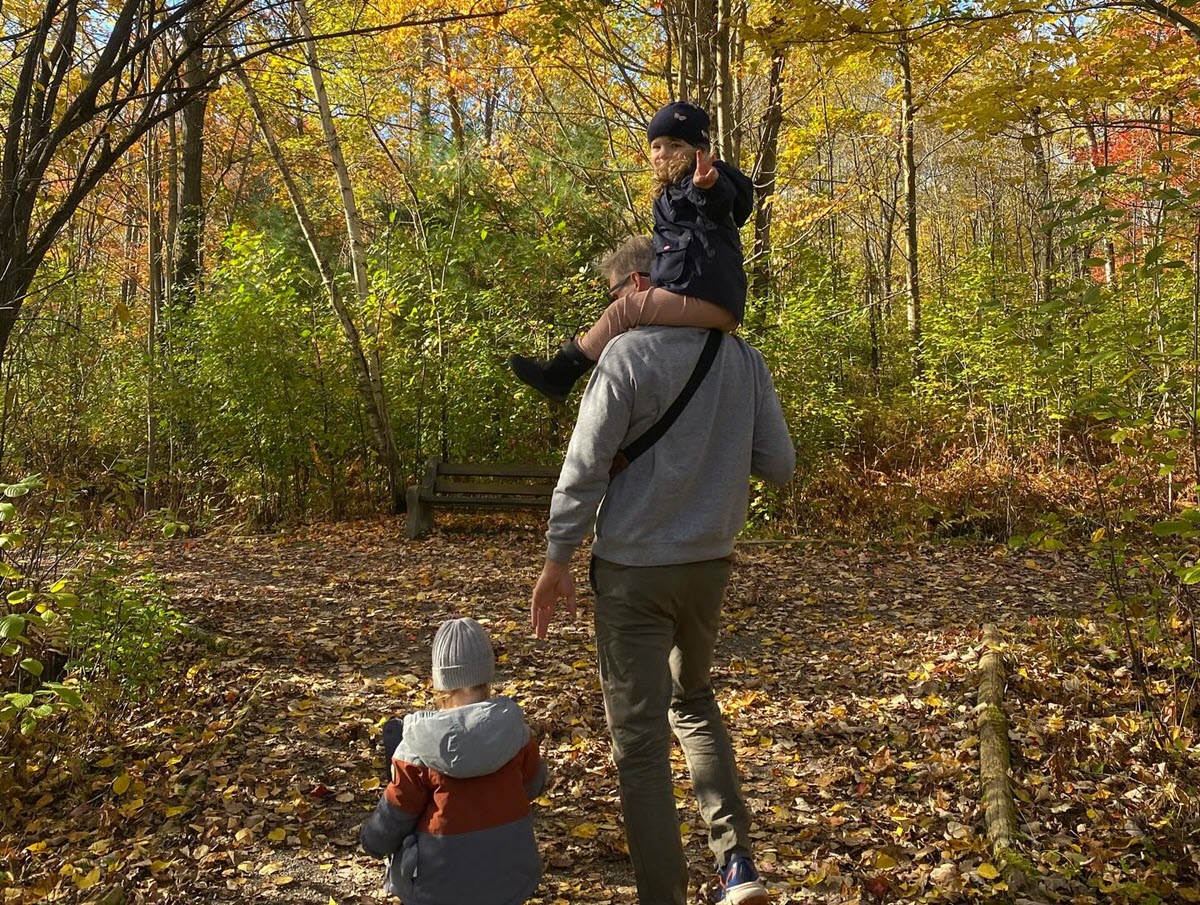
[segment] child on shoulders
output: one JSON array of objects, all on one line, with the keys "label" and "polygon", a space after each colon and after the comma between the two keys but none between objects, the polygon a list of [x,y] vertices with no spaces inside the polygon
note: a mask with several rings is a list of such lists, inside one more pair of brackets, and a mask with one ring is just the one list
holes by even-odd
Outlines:
[{"label": "child on shoulders", "polygon": [[649,273],[630,273],[622,283],[608,287],[611,303],[596,324],[578,340],[567,340],[549,363],[514,354],[509,361],[518,378],[553,400],[565,401],[576,381],[594,365],[610,339],[636,326],[654,324],[735,330],[744,316],[747,285],[738,231],[753,210],[753,183],[732,164],[714,159],[709,153],[709,117],[702,109],[686,102],[676,102],[659,109],[646,129],[655,184],[653,245],[655,261]]},{"label": "child on shoulders", "polygon": [[401,720],[389,720],[384,729],[385,753],[392,778],[374,812],[360,830],[361,847],[375,857],[390,858],[384,887],[407,905],[520,905],[534,894],[542,873],[529,804],[544,788],[547,773],[537,744],[516,701],[491,694],[490,685],[494,678],[494,653],[485,629],[472,618],[459,618],[443,622],[433,641],[433,686],[438,693],[440,710],[408,714]]}]

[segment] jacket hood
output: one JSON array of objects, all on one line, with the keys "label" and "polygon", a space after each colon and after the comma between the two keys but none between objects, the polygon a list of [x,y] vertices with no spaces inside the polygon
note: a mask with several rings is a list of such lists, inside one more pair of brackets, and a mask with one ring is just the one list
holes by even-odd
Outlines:
[{"label": "jacket hood", "polygon": [[493,774],[516,756],[529,740],[530,734],[519,705],[510,698],[498,696],[483,702],[446,710],[417,712],[404,716],[403,739],[393,755],[395,759],[420,765],[448,776],[465,779]]}]

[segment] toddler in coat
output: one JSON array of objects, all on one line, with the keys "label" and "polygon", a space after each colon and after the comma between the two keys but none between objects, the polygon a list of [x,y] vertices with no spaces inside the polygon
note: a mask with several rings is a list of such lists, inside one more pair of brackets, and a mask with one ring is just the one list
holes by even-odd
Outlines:
[{"label": "toddler in coat", "polygon": [[529,802],[543,792],[547,773],[538,746],[518,704],[507,697],[491,695],[490,685],[494,678],[494,653],[485,629],[472,618],[458,618],[443,622],[433,641],[433,684],[439,698],[439,710],[413,713],[384,725],[384,743],[392,777],[376,808],[359,833],[363,849],[373,856],[389,858],[385,887],[408,905],[520,905],[533,895],[540,881],[541,869]]}]

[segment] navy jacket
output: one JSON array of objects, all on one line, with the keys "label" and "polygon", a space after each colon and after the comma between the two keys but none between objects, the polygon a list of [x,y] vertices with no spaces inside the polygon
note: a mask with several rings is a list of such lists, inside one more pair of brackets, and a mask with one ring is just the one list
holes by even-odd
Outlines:
[{"label": "navy jacket", "polygon": [[709,190],[695,188],[691,173],[670,186],[655,200],[653,237],[655,257],[650,276],[651,283],[678,294],[691,296],[717,304],[734,314],[740,323],[744,316],[747,285],[739,232],[753,210],[753,182],[735,167],[721,160],[713,164],[721,175]]}]

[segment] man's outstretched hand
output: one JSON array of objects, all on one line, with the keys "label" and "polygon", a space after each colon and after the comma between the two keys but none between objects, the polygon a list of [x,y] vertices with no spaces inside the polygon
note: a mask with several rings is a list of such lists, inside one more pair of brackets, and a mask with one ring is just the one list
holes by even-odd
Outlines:
[{"label": "man's outstretched hand", "polygon": [[531,609],[532,626],[538,639],[544,639],[555,614],[556,606],[559,600],[565,600],[568,613],[574,618],[576,611],[576,598],[574,580],[569,565],[546,560],[543,570],[533,590]]},{"label": "man's outstretched hand", "polygon": [[717,181],[719,173],[712,165],[716,155],[709,155],[698,149],[696,153],[696,166],[693,176],[693,184],[698,188],[706,190],[712,187]]}]

